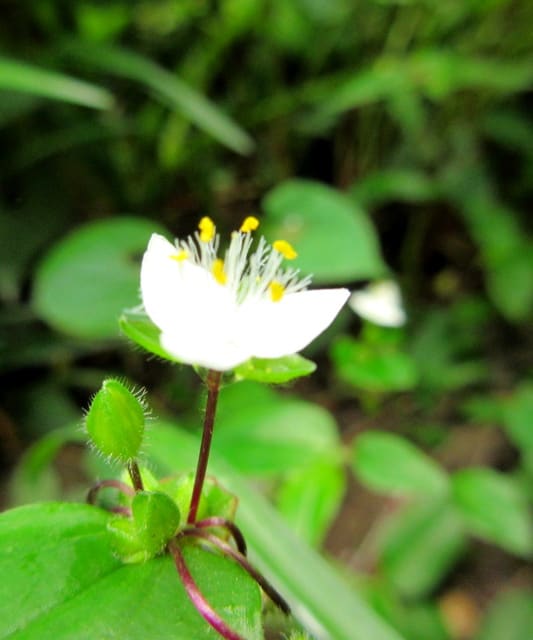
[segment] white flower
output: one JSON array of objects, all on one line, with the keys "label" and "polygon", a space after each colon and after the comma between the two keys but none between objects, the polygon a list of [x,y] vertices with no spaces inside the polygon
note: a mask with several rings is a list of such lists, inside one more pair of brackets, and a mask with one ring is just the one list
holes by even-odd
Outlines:
[{"label": "white flower", "polygon": [[349,301],[349,305],[354,312],[373,323],[379,325],[391,327],[395,327],[402,326],[406,321],[406,314],[402,304],[401,292],[397,284],[393,281],[379,281],[368,285],[365,289],[354,292],[351,296]]},{"label": "white flower", "polygon": [[180,361],[222,371],[231,369],[251,358],[277,358],[298,352],[329,326],[348,298],[350,291],[343,289],[306,290],[311,278],[300,279],[298,270],[282,268],[282,261],[296,257],[296,253],[290,244],[282,240],[269,244],[262,237],[252,253],[252,232],[260,224],[254,217],[248,217],[238,231],[233,233],[223,259],[218,257],[219,237],[211,220],[206,218],[201,219],[198,232],[184,240],[177,240],[174,245],[160,235],[153,234],[143,258],[141,272],[141,295],[146,314],[161,331],[160,341],[163,348]]}]

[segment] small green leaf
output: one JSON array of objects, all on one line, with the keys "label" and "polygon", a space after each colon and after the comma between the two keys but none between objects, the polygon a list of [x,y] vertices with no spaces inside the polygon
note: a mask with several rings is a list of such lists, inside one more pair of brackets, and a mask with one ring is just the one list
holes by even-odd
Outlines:
[{"label": "small green leaf", "polygon": [[93,399],[85,421],[85,426],[91,442],[100,453],[122,463],[126,463],[136,458],[143,441],[145,426],[145,409],[141,401],[121,381],[109,379],[104,381],[101,388]]},{"label": "small green leaf", "polygon": [[487,468],[472,468],[457,472],[452,479],[453,499],[466,524],[473,533],[494,543],[513,553],[528,557],[533,551],[533,527],[526,495],[518,483],[508,476]]},{"label": "small green leaf", "polygon": [[63,101],[97,109],[109,109],[113,104],[113,96],[106,89],[70,76],[4,57],[0,57],[0,89],[20,92]]},{"label": "small green leaf", "polygon": [[381,257],[377,236],[371,221],[361,209],[342,193],[320,183],[301,180],[290,180],[278,186],[267,195],[263,203],[265,213],[264,228],[265,236],[271,240],[283,239],[291,243],[299,254],[293,265],[306,273],[313,274],[313,282],[346,282],[359,278],[377,278],[386,274],[387,269]]},{"label": "small green leaf", "polygon": [[373,431],[364,433],[355,439],[354,446],[352,464],[355,473],[360,480],[372,489],[386,494],[414,496],[437,496],[446,494],[449,489],[449,483],[447,475],[438,464],[403,437],[395,434],[386,432]]},{"label": "small green leaf", "polygon": [[406,507],[388,522],[379,544],[380,564],[389,582],[406,598],[419,598],[430,593],[447,575],[466,548],[466,535],[460,519],[448,502],[433,501],[412,504]]},{"label": "small green leaf", "polygon": [[412,357],[395,344],[377,343],[370,343],[343,336],[335,341],[331,348],[331,354],[337,375],[344,381],[358,389],[374,392],[394,392],[412,389],[418,383],[418,372]]},{"label": "small green leaf", "polygon": [[34,288],[33,305],[38,314],[56,329],[82,338],[114,338],[118,336],[117,321],[124,308],[134,307],[139,301],[139,256],[147,246],[151,233],[160,230],[158,226],[147,220],[139,218],[121,217],[90,223],[74,231],[52,248],[38,268]]},{"label": "small green leaf", "polygon": [[244,379],[271,384],[282,384],[299,377],[309,375],[315,371],[316,367],[315,363],[297,354],[273,359],[265,359],[253,358],[235,368],[235,375],[237,379]]}]

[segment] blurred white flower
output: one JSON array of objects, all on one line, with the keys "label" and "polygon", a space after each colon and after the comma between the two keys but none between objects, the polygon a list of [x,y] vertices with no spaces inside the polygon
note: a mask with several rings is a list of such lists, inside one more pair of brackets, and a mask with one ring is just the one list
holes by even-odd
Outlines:
[{"label": "blurred white flower", "polygon": [[283,261],[295,258],[297,254],[288,242],[280,240],[270,245],[262,237],[251,254],[252,234],[259,224],[256,218],[247,217],[239,231],[234,232],[223,259],[218,257],[219,237],[211,219],[206,217],[200,221],[198,232],[184,240],[177,240],[174,245],[160,235],[153,234],[143,258],[141,270],[141,296],[146,313],[161,331],[160,344],[172,355],[183,362],[222,371],[231,369],[251,358],[277,358],[298,352],[329,326],[348,298],[349,291],[344,289],[305,290],[310,283],[310,277],[301,279],[298,270],[282,268]]},{"label": "blurred white flower", "polygon": [[380,281],[369,284],[366,288],[353,292],[349,301],[349,305],[354,312],[363,318],[375,324],[390,327],[398,327],[404,325],[406,321],[406,314],[404,309],[400,290],[397,284],[393,281]]}]

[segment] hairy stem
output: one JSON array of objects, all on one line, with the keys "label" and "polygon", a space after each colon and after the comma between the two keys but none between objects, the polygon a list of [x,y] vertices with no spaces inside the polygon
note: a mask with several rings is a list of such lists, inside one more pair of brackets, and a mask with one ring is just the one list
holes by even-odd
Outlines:
[{"label": "hairy stem", "polygon": [[127,468],[129,474],[132,482],[133,487],[136,492],[143,491],[144,490],[142,479],[138,465],[136,461],[133,460],[128,463]]},{"label": "hairy stem", "polygon": [[196,470],[195,478],[187,520],[188,524],[194,524],[196,519],[198,509],[206,473],[211,445],[217,403],[222,373],[214,370],[209,370],[206,381],[208,394],[207,399],[202,438]]}]

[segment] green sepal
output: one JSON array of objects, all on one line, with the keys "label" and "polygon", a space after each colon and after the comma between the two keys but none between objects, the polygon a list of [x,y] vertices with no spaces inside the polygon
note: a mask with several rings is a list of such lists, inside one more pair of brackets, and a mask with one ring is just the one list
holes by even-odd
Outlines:
[{"label": "green sepal", "polygon": [[234,372],[236,380],[251,380],[269,384],[281,384],[297,378],[309,375],[315,371],[316,367],[315,363],[297,354],[293,354],[279,358],[272,359],[252,358],[237,367]]},{"label": "green sepal", "polygon": [[124,335],[147,351],[164,359],[174,362],[181,362],[177,358],[172,355],[163,348],[160,343],[160,337],[161,331],[149,318],[145,313],[134,310],[126,310],[119,319],[119,325],[120,329]]},{"label": "green sepal", "polygon": [[85,421],[85,426],[91,442],[98,451],[105,456],[124,463],[129,462],[137,456],[142,444],[145,427],[145,408],[140,400],[122,383],[115,379],[109,379],[104,381],[101,388],[93,399]]}]

